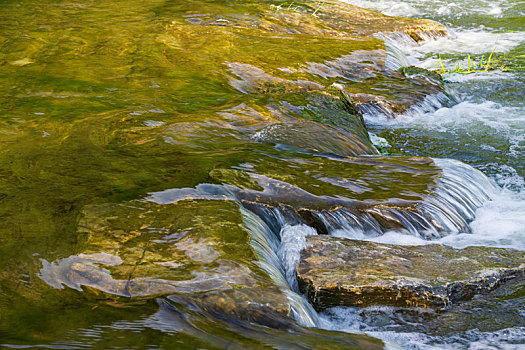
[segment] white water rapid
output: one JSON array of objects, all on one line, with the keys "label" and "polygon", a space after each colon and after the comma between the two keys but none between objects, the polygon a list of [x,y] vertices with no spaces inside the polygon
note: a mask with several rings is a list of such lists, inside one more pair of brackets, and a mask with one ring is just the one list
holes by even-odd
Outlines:
[{"label": "white water rapid", "polygon": [[[434,211],[433,206],[446,209],[452,203],[462,209],[450,208],[445,216],[453,217],[459,215],[467,220],[468,230],[441,223],[447,227],[447,235],[422,234],[421,228],[386,232],[380,235],[367,232],[348,216],[332,213],[331,222],[339,221],[338,227],[332,226],[331,235],[392,244],[411,245],[438,243],[460,248],[474,245],[525,250],[525,104],[523,100],[523,85],[525,78],[523,71],[503,72],[498,70],[468,74],[447,73],[444,77],[446,88],[445,94],[431,95],[423,102],[394,119],[373,108],[363,109],[367,123],[371,129],[372,141],[383,150],[436,157],[436,164],[444,169],[444,177],[437,197],[426,202],[428,212]],[[524,21],[525,9],[523,3],[508,0],[486,1],[464,0],[415,1],[341,0],[358,6],[379,11],[391,16],[408,16],[433,19],[446,25],[450,31],[450,37],[428,40],[419,46],[403,35],[384,37],[389,52],[388,69],[397,69],[402,66],[413,65],[428,69],[435,69],[440,59],[447,68],[466,64],[468,55],[480,61],[482,55],[486,59],[492,51],[501,57],[508,55],[522,57],[525,43]],[[470,324],[461,330],[432,333],[433,326],[454,316],[441,316],[430,310],[386,307],[351,308],[340,307],[327,310],[319,316],[322,328],[357,333],[364,332],[385,341],[387,348],[400,349],[525,349],[525,327],[509,325],[497,321],[502,310],[487,311],[487,324]],[[484,302],[476,300],[465,304],[463,313],[479,313]],[[503,302],[501,308],[523,308],[523,302],[516,304]],[[524,324],[525,311],[512,309],[522,318],[517,324]],[[469,167],[460,162],[470,164],[485,174],[467,171]],[[307,227],[300,237],[309,234]]]}]

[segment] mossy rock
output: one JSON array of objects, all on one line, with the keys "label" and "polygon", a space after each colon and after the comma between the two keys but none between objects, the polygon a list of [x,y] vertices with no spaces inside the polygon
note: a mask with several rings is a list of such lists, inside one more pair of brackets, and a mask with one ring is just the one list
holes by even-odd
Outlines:
[{"label": "mossy rock", "polygon": [[339,155],[340,156],[353,156],[375,154],[375,149],[368,142],[361,139],[354,134],[338,128],[312,121],[304,120],[291,121],[293,122],[274,124],[269,126],[261,130],[252,137],[259,142],[269,142],[279,144],[284,144],[299,148],[299,149],[314,153]]},{"label": "mossy rock", "polygon": [[399,70],[406,76],[412,78],[421,78],[426,80],[439,86],[443,86],[444,82],[442,77],[438,72],[432,71],[420,67],[412,66],[407,67],[401,67]]},{"label": "mossy rock", "polygon": [[308,247],[303,250],[296,270],[300,289],[305,293],[316,309],[321,310],[336,306],[355,306],[388,305],[404,307],[446,308],[453,302],[471,298],[477,294],[490,292],[509,280],[525,278],[525,252],[515,250],[481,247],[468,247],[464,249],[455,249],[444,245],[403,246],[384,244],[327,236],[309,236],[307,240]]}]

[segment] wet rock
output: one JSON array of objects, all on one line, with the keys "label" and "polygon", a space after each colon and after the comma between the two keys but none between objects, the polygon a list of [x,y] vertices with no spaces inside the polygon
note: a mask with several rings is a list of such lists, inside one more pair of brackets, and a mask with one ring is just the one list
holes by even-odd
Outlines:
[{"label": "wet rock", "polygon": [[171,301],[183,304],[193,309],[197,309],[219,318],[225,319],[229,321],[242,321],[255,323],[281,329],[290,328],[295,328],[296,326],[290,317],[290,311],[287,298],[278,287],[259,288],[255,287],[254,288],[236,289],[231,289],[220,291],[216,291],[195,295],[190,298],[182,296],[172,296],[168,297]]},{"label": "wet rock", "polygon": [[[80,253],[50,262],[43,260],[39,277],[52,287],[59,289],[67,287],[81,291],[85,287],[112,295],[126,297],[151,298],[162,295],[175,294],[193,296],[211,292],[230,291],[230,300],[234,300],[236,296],[243,296],[246,292],[235,292],[236,289],[267,288],[272,291],[273,307],[286,316],[290,311],[286,298],[269,277],[255,262],[257,258],[250,245],[250,237],[244,226],[238,205],[223,198],[194,200],[186,198],[170,205],[161,205],[149,202],[134,201],[123,204],[104,204],[88,206],[83,210],[83,217],[79,225]],[[266,305],[268,300],[258,302],[257,295],[265,299],[265,293],[251,293],[253,305]]]},{"label": "wet rock", "polygon": [[375,153],[374,150],[369,143],[366,143],[355,135],[344,130],[315,122],[306,120],[298,120],[298,121],[280,124],[274,124],[267,127],[255,134],[253,138],[258,141],[265,142],[281,143],[316,153],[333,154],[343,156],[352,156]]},{"label": "wet rock", "polygon": [[507,281],[525,277],[525,252],[508,249],[473,247],[458,249],[436,244],[421,246],[398,246],[326,236],[309,236],[306,242],[311,245],[303,250],[296,270],[300,289],[305,293],[316,309],[321,310],[336,306],[355,306],[388,305],[406,307],[445,308],[452,302],[470,298],[478,294],[492,291]]}]

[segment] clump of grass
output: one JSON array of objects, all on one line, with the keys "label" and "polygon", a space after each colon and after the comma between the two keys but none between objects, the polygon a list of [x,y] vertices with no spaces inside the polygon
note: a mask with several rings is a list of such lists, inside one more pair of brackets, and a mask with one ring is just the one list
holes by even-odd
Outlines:
[{"label": "clump of grass", "polygon": [[495,48],[494,48],[488,58],[485,61],[485,56],[482,56],[478,62],[472,59],[470,55],[467,56],[467,62],[459,61],[455,63],[453,68],[449,69],[445,68],[440,55],[438,55],[438,60],[435,71],[442,75],[447,73],[451,73],[468,74],[478,72],[486,72],[496,70],[504,71],[502,72],[513,70],[506,66],[504,62],[504,58],[502,59],[495,54]]},{"label": "clump of grass", "polygon": [[318,16],[316,15],[319,10],[324,4],[323,2],[319,2],[317,5],[317,7],[313,13],[311,14],[316,17]]},{"label": "clump of grass", "polygon": [[[277,12],[282,11],[280,10],[291,11],[297,11],[304,10],[305,12],[309,12],[309,8],[308,7],[295,4],[295,2],[292,2],[288,4],[287,3],[276,5],[270,5],[271,8]],[[325,3],[321,1],[318,1],[316,5],[315,9],[311,8],[310,9],[312,16],[318,17],[317,13],[318,13],[321,8]]]}]

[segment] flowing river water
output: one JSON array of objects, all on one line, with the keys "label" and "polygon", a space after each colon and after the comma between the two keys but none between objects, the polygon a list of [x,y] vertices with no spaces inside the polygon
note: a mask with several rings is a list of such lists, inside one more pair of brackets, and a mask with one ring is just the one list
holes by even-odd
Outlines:
[{"label": "flowing river water", "polygon": [[[388,71],[406,65],[435,69],[439,54],[444,65],[451,68],[469,55],[477,60],[493,52],[513,58],[512,66],[523,68],[525,3],[512,1],[346,1],[387,15],[431,19],[448,26],[449,37],[431,37],[417,45],[409,36],[376,34],[377,39],[327,40],[316,32],[304,34],[291,44],[292,31],[256,32],[260,9],[269,12],[260,28],[274,28],[281,18],[274,4],[264,2],[196,1],[65,2],[5,1],[0,18],[0,113],[0,346],[15,348],[365,348],[382,347],[416,349],[521,349],[525,343],[525,287],[522,281],[441,312],[424,309],[377,306],[365,308],[339,307],[317,313],[299,292],[294,271],[307,236],[321,234],[402,245],[438,243],[460,248],[472,245],[525,250],[525,115],[523,70],[446,74],[444,91],[431,94],[394,118],[380,109],[361,105],[371,140],[383,154],[371,145],[359,121],[349,120],[322,97],[289,96],[292,83],[311,90],[336,84],[365,91],[401,90],[418,95],[419,87],[401,82]],[[386,72],[369,64],[382,49],[386,41]],[[354,75],[340,74],[339,58],[347,58],[347,68],[364,68]],[[294,322],[278,318],[282,304],[289,304]],[[227,312],[229,299],[248,310],[248,321],[242,312]],[[336,127],[319,126],[330,118]],[[280,79],[276,88],[270,74]],[[261,304],[271,311],[260,313]],[[264,82],[254,87],[255,78]]]},{"label": "flowing river water", "polygon": [[[394,120],[390,120],[378,113],[372,112],[365,116],[372,132],[384,137],[393,148],[388,151],[456,159],[471,165],[483,172],[496,183],[500,189],[494,201],[477,211],[475,221],[470,224],[476,235],[445,237],[442,242],[460,247],[473,244],[484,244],[525,249],[523,211],[524,201],[525,108],[521,89],[525,77],[522,71],[506,72],[495,71],[470,74],[447,73],[444,78],[447,83],[448,96],[444,98],[431,98]],[[459,62],[466,66],[466,57],[488,57],[492,50],[514,56],[523,56],[525,47],[523,14],[525,10],[523,3],[510,1],[484,2],[466,1],[458,2],[440,1],[436,2],[418,1],[391,2],[387,1],[348,1],[354,4],[397,16],[413,16],[429,18],[443,23],[454,33],[454,37],[428,41],[419,47],[402,38],[392,44],[407,56],[407,61],[411,64],[435,70],[439,55],[447,68],[453,68]]]},{"label": "flowing river water", "polygon": [[[449,235],[437,240],[441,243],[457,247],[476,245],[525,249],[525,106],[522,89],[525,79],[524,71],[506,72],[495,71],[470,74],[447,73],[444,77],[449,95],[445,98],[432,98],[393,121],[372,110],[365,118],[373,132],[385,139],[378,138],[376,142],[385,143],[389,151],[456,159],[471,165],[484,172],[498,186],[493,201],[476,210],[476,218],[469,224],[473,232]],[[466,57],[488,57],[492,51],[522,57],[525,52],[524,18],[525,6],[523,2],[504,1],[347,1],[352,4],[376,10],[392,16],[411,16],[433,19],[446,25],[454,37],[431,40],[420,46],[413,45],[410,40],[402,37],[391,40],[395,55],[402,53],[409,64],[430,69],[437,69],[440,55],[445,68],[453,69],[458,62],[466,67]],[[480,323],[470,329],[450,333],[450,337],[422,334],[419,322],[424,322],[427,311],[421,309],[421,314],[391,308],[379,307],[366,310],[345,308],[331,310],[326,316],[327,326],[336,329],[361,330],[409,348],[467,348],[472,349],[521,348],[525,342],[523,323],[510,328],[496,315],[492,316],[488,313],[478,319]],[[365,238],[361,232],[341,231],[335,233],[340,236],[398,244],[428,244],[418,237],[391,232],[379,237]],[[501,322],[496,331],[488,331],[483,323],[490,324],[491,316]],[[469,311],[483,313],[483,302]],[[519,304],[516,311],[523,315],[523,304]]]}]

